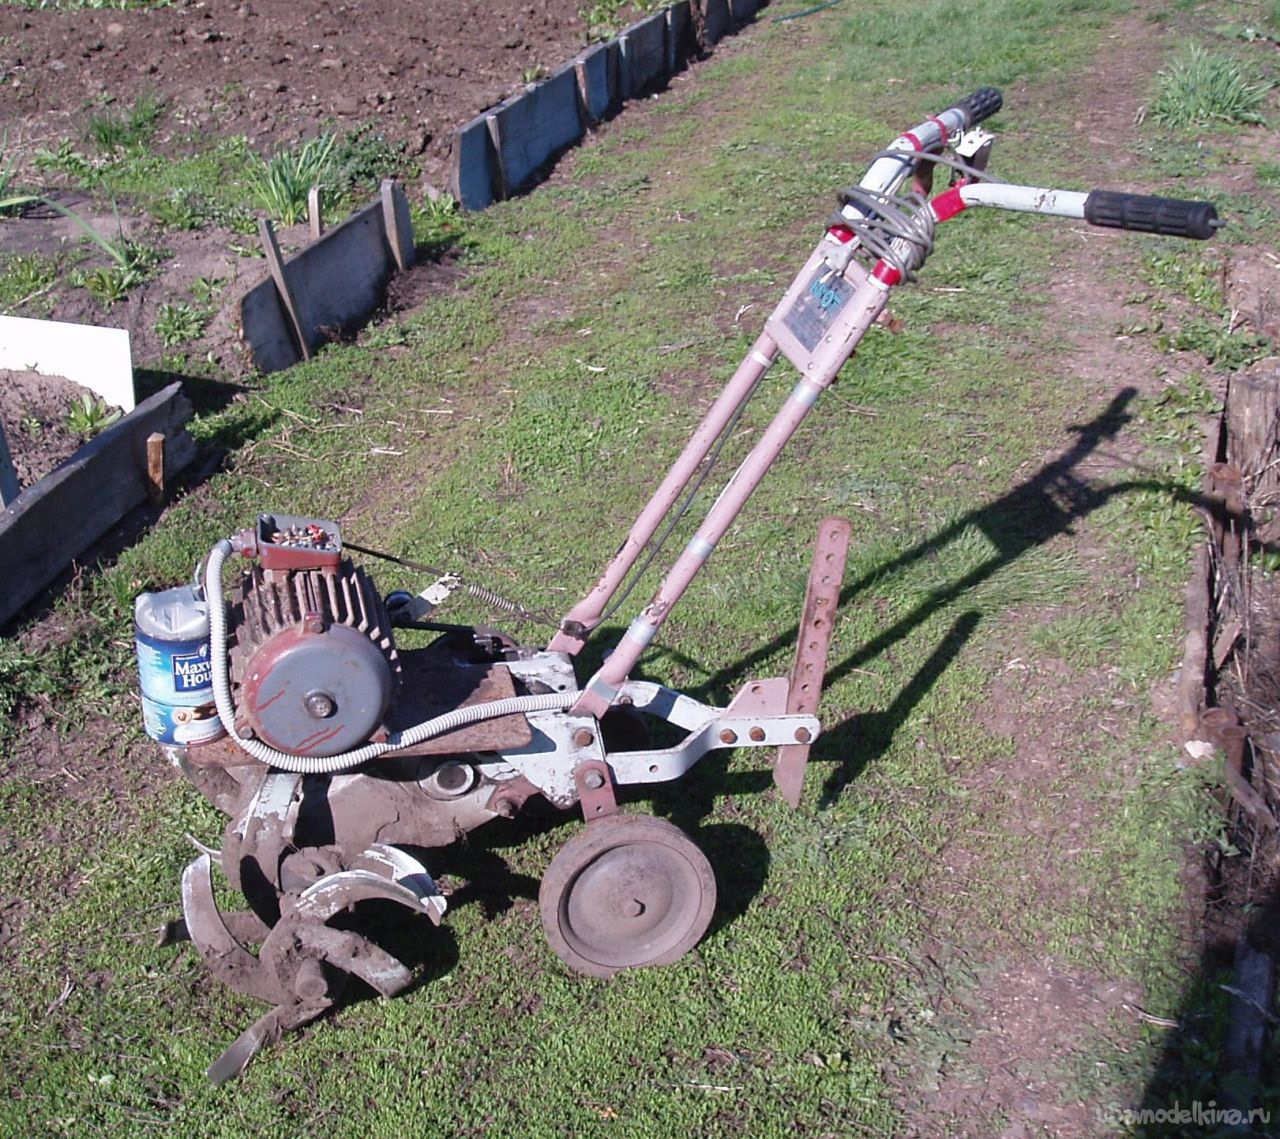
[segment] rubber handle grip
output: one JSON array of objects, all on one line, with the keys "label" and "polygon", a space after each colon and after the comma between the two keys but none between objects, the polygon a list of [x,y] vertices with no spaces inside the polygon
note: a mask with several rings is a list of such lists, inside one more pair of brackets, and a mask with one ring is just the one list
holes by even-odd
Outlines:
[{"label": "rubber handle grip", "polygon": [[966,112],[969,127],[971,127],[994,115],[1001,109],[1003,102],[1002,91],[993,87],[982,87],[955,105]]},{"label": "rubber handle grip", "polygon": [[1091,225],[1201,240],[1212,237],[1221,224],[1214,203],[1098,190],[1088,193],[1084,205],[1084,217]]}]

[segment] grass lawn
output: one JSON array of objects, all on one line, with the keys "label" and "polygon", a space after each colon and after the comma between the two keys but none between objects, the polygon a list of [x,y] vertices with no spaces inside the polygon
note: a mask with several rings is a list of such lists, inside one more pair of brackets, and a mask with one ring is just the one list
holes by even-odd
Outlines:
[{"label": "grass lawn", "polygon": [[[1150,698],[1177,668],[1205,415],[1215,410],[1223,344],[1210,336],[1225,300],[1200,288],[1222,258],[1270,241],[1277,188],[1212,249],[1126,234],[1089,246],[1075,223],[975,211],[939,230],[936,252],[799,434],[640,667],[640,674],[718,701],[748,678],[787,672],[817,520],[841,512],[855,523],[818,740],[799,811],[778,800],[760,755],[713,753],[686,781],[633,804],[679,822],[709,855],[720,883],[720,911],[705,942],[677,965],[602,982],[570,974],[542,939],[536,885],[551,855],[580,825],[495,824],[431,863],[464,897],[422,951],[424,982],[403,998],[356,1003],[261,1055],[236,1085],[208,1087],[203,1068],[262,1010],[209,980],[192,951],[154,948],[153,931],[176,911],[189,834],[217,845],[223,823],[141,737],[128,620],[134,593],[183,581],[213,542],[267,510],[338,517],[351,540],[466,573],[534,609],[561,612],[590,587],[646,496],[811,249],[842,188],[900,131],[981,84],[1005,88],[992,170],[1009,181],[1213,197],[1236,158],[1161,165],[1197,149],[1195,127],[1133,127],[1133,110],[1179,45],[1181,6],[1097,0],[847,2],[792,23],[771,20],[804,6],[787,0],[656,99],[630,109],[574,153],[536,193],[464,220],[456,247],[464,272],[415,311],[259,384],[194,426],[202,445],[230,447],[228,468],[175,503],[143,541],[73,587],[40,625],[0,644],[0,707],[9,717],[0,790],[0,961],[0,1134],[137,1134],[800,1136],[1110,1133],[1099,1109],[1140,1104],[1180,1000],[1195,959],[1185,868],[1222,833],[1210,777],[1187,771]],[[728,472],[795,381],[781,364],[767,380],[721,463]],[[1105,93],[1079,79],[1130,51],[1134,62]],[[486,611],[458,602],[445,619],[489,621]],[[1099,121],[1128,133],[1091,142]],[[373,567],[384,589],[411,584]]]}]

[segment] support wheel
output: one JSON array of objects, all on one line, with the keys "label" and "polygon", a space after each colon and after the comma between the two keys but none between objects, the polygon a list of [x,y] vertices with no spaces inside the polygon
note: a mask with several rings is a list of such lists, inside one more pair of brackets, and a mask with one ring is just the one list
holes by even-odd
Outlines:
[{"label": "support wheel", "polygon": [[554,857],[540,887],[539,902],[544,929],[555,952],[572,968],[587,975],[608,978],[621,969],[672,963],[694,947],[705,933],[715,910],[716,888],[713,872],[704,854],[676,825],[650,815],[616,815],[598,820],[566,844]]}]

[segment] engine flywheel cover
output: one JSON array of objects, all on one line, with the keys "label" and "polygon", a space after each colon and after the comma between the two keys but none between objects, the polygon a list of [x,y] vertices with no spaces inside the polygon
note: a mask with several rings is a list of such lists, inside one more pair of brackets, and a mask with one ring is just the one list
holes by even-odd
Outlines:
[{"label": "engine flywheel cover", "polygon": [[246,719],[259,739],[276,750],[297,755],[332,756],[364,744],[381,725],[389,707],[395,681],[384,655],[367,636],[347,626],[335,624],[316,634],[297,626],[277,633],[253,653],[244,672],[243,705]]}]

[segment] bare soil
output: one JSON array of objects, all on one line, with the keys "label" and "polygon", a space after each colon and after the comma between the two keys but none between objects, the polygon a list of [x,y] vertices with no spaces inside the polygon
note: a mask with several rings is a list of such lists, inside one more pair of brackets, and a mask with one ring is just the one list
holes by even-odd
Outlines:
[{"label": "bare soil", "polygon": [[179,127],[224,135],[244,134],[258,150],[268,150],[330,126],[376,118],[379,130],[422,157],[424,176],[442,185],[452,129],[517,90],[532,69],[554,67],[572,57],[587,41],[578,0],[436,0],[427,7],[407,0],[369,0],[347,5],[308,0],[253,0],[234,6],[186,0],[171,7],[148,10],[37,11],[0,6],[0,119],[8,128],[8,149],[21,152],[77,134],[84,109],[112,101],[130,107],[143,92],[158,94],[183,112]]},{"label": "bare soil", "polygon": [[[95,153],[84,137],[89,116],[110,107],[130,109],[144,95],[159,96],[166,109],[149,149],[168,158],[189,150],[189,136],[244,136],[262,156],[327,130],[341,132],[367,126],[406,154],[418,171],[410,199],[432,196],[447,185],[452,131],[575,55],[588,43],[579,0],[434,0],[428,9],[407,0],[380,0],[348,6],[309,0],[253,0],[234,7],[187,0],[157,10],[31,10],[0,4],[0,121],[5,127],[0,168],[14,164],[19,186],[50,193],[49,181],[30,166],[34,152],[69,138],[77,149]],[[258,241],[212,224],[195,232],[165,230],[121,200],[118,215],[85,193],[54,190],[54,196],[109,239],[122,236],[167,252],[154,277],[111,306],[61,280],[28,315],[129,329],[135,364],[153,367],[167,355],[184,354],[236,377],[251,370],[239,337],[238,300],[268,274],[263,260],[236,253]],[[0,253],[51,253],[68,245],[89,250],[83,268],[105,262],[74,221],[51,209],[34,207],[18,218],[0,218]],[[164,345],[154,327],[159,304],[189,303],[191,285],[200,279],[222,282],[216,314],[202,336],[176,347]],[[304,226],[277,234],[286,253],[308,239]],[[427,262],[412,274],[431,279],[437,266]]]},{"label": "bare soil", "polygon": [[75,432],[68,423],[68,416],[74,406],[88,393],[82,386],[59,376],[47,376],[34,372],[17,372],[0,369],[0,421],[21,486],[29,487],[74,453],[85,440],[84,436]]}]

